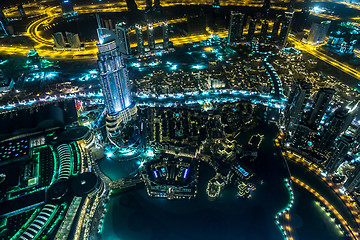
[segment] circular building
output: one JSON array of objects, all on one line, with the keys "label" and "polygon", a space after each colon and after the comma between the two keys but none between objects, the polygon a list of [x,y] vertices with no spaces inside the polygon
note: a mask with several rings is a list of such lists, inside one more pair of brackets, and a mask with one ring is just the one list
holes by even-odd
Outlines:
[{"label": "circular building", "polygon": [[64,197],[68,191],[68,181],[66,180],[61,180],[51,185],[51,186],[47,191],[47,197],[52,200],[58,200]]},{"label": "circular building", "polygon": [[72,177],[71,179],[70,186],[71,191],[77,196],[83,196],[91,193],[97,190],[97,188],[99,184],[99,180],[97,176],[92,172],[87,172]]},{"label": "circular building", "polygon": [[78,126],[74,127],[66,128],[63,132],[56,134],[52,137],[51,142],[54,144],[60,144],[67,143],[80,140],[89,138],[91,134],[88,128],[84,126]]}]

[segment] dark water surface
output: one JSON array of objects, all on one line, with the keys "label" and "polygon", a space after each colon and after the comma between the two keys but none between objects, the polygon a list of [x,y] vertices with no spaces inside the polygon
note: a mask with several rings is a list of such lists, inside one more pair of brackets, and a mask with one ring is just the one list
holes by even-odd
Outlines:
[{"label": "dark water surface", "polygon": [[[108,211],[105,217],[101,238],[106,240],[115,239],[127,240],[204,239],[213,240],[226,239],[257,239],[262,240],[283,239],[282,234],[273,220],[277,212],[285,207],[289,200],[289,194],[284,184],[283,179],[288,176],[283,160],[278,150],[274,147],[273,140],[277,133],[276,126],[268,126],[264,124],[256,129],[239,137],[239,142],[247,142],[250,136],[255,133],[265,134],[260,150],[258,159],[249,167],[256,173],[254,181],[257,188],[252,199],[237,199],[235,187],[230,186],[224,189],[220,198],[214,201],[209,201],[205,192],[207,181],[215,175],[211,167],[203,163],[200,165],[199,194],[197,198],[192,200],[171,200],[148,197],[144,189],[138,189],[113,196],[108,205]],[[296,239],[343,239],[335,225],[329,219],[316,205],[312,196],[304,191],[295,189],[296,199],[294,208],[292,212]],[[120,168],[125,166],[117,164],[99,164],[105,174],[115,176],[117,171],[124,172]],[[261,179],[264,183],[260,184]]]}]

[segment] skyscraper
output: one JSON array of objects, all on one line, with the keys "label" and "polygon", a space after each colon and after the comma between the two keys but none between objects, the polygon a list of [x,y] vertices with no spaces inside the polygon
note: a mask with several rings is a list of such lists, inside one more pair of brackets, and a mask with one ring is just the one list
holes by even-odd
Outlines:
[{"label": "skyscraper", "polygon": [[344,186],[347,190],[348,192],[352,192],[358,185],[359,187],[360,179],[360,164],[358,164],[353,171],[352,171],[350,175],[344,184]]},{"label": "skyscraper", "polygon": [[279,37],[278,43],[280,47],[284,47],[286,43],[288,35],[290,31],[292,21],[294,13],[295,12],[286,12],[282,24],[280,32]]},{"label": "skyscraper", "polygon": [[350,115],[346,109],[337,109],[331,119],[328,125],[325,129],[320,141],[317,147],[320,151],[325,152],[333,145],[335,141],[343,131],[345,131],[350,124],[348,120]]},{"label": "skyscraper", "polygon": [[293,131],[296,127],[296,125],[300,122],[305,106],[310,95],[310,91],[312,87],[311,83],[303,82],[302,82],[294,84],[291,88],[291,91],[289,95],[288,100],[286,107],[284,111],[284,120],[285,128],[289,131]]},{"label": "skyscraper", "polygon": [[145,53],[145,50],[143,37],[142,26],[138,24],[136,24],[135,27],[137,41],[137,45],[138,53],[139,54],[141,55]]},{"label": "skyscraper", "polygon": [[155,49],[155,45],[154,30],[153,25],[152,23],[148,23],[147,27],[148,35],[148,45],[151,50],[154,50]]},{"label": "skyscraper", "polygon": [[115,30],[117,37],[119,41],[119,49],[122,55],[130,55],[131,53],[130,41],[129,34],[129,30],[125,22],[120,23],[115,25]]},{"label": "skyscraper", "polygon": [[234,11],[231,11],[230,20],[229,30],[228,35],[228,40],[227,38],[228,43],[234,43],[241,40],[243,32],[244,23],[244,19],[245,15],[242,13]]},{"label": "skyscraper", "polygon": [[327,34],[331,22],[329,21],[323,21],[320,23],[313,23],[311,28],[310,31],[309,35],[307,39],[307,42],[311,44],[316,44],[323,43]]},{"label": "skyscraper", "polygon": [[306,124],[312,128],[316,130],[320,123],[320,122],[326,111],[332,98],[335,93],[335,89],[325,88],[321,88],[318,92],[315,98],[315,101],[313,105],[311,110],[306,119]]},{"label": "skyscraper", "polygon": [[268,25],[269,25],[267,21],[265,20],[262,24],[260,36],[259,40],[261,41],[259,42],[263,42],[262,43],[266,41],[267,37],[267,35]]},{"label": "skyscraper", "polygon": [[120,52],[114,32],[104,28],[98,28],[99,43],[97,44],[98,50],[98,63],[100,75],[100,81],[102,86],[105,102],[107,112],[106,123],[109,139],[114,141],[114,140],[119,134],[123,125],[133,118],[137,112],[136,106],[132,103],[127,70]]},{"label": "skyscraper", "polygon": [[[303,146],[301,145],[305,145],[309,146],[309,143],[310,138],[314,131],[310,128],[302,124],[297,124],[293,135],[291,139],[292,144],[296,147]],[[312,143],[312,142],[310,143],[311,145]]]},{"label": "skyscraper", "polygon": [[250,18],[248,31],[247,38],[246,36],[247,41],[252,41],[253,38],[255,33],[256,25],[256,19],[252,18]]},{"label": "skyscraper", "polygon": [[72,4],[71,0],[61,0],[61,6],[63,15],[67,15],[75,13],[74,12],[73,4]]},{"label": "skyscraper", "polygon": [[162,26],[163,34],[163,47],[164,49],[168,49],[169,47],[169,27],[167,22],[163,22]]},{"label": "skyscraper", "polygon": [[353,142],[353,139],[348,136],[344,135],[337,141],[336,146],[332,152],[328,160],[326,161],[325,166],[325,170],[329,173],[333,173],[340,165],[344,160]]},{"label": "skyscraper", "polygon": [[63,34],[61,33],[63,32],[57,32],[52,35],[54,42],[55,48],[60,49],[58,50],[63,49],[67,46],[66,45]]},{"label": "skyscraper", "polygon": [[297,12],[294,16],[293,30],[297,32],[302,32],[306,26],[307,21],[310,13],[310,6],[311,0],[304,0],[301,12]]},{"label": "skyscraper", "polygon": [[80,41],[79,36],[78,34],[70,33],[71,32],[67,32],[65,33],[67,41],[72,49],[80,49],[81,45]]},{"label": "skyscraper", "polygon": [[277,14],[275,18],[271,35],[272,40],[274,41],[278,39],[278,36],[281,22],[282,16],[279,14]]}]

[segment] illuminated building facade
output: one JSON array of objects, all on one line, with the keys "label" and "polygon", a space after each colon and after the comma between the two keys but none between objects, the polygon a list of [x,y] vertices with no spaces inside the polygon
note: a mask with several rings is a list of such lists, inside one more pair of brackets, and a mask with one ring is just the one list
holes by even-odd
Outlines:
[{"label": "illuminated building facade", "polygon": [[321,88],[318,92],[315,98],[315,102],[314,103],[311,110],[306,119],[306,124],[312,128],[316,130],[320,123],[320,122],[329,106],[331,100],[335,93],[335,89],[325,88]]},{"label": "illuminated building facade", "polygon": [[71,0],[61,0],[61,7],[63,15],[70,15],[74,14],[73,2],[72,4]]},{"label": "illuminated building facade", "polygon": [[332,152],[329,158],[325,164],[325,170],[329,173],[333,173],[340,165],[344,160],[353,142],[353,140],[350,136],[343,135],[337,142],[336,146]]},{"label": "illuminated building facade", "polygon": [[162,26],[163,34],[163,47],[164,49],[168,49],[169,47],[169,27],[167,22],[163,22]]},{"label": "illuminated building facade", "polygon": [[119,49],[122,55],[130,55],[131,53],[130,41],[129,34],[129,30],[127,26],[126,27],[126,23],[122,22],[123,23],[120,23],[115,26],[115,30],[117,37],[119,41]]},{"label": "illuminated building facade", "polygon": [[61,33],[63,32],[58,32],[53,34],[53,37],[55,48],[61,50],[59,49],[63,49],[67,46],[66,45],[63,34]]},{"label": "illuminated building facade", "polygon": [[241,40],[243,32],[244,23],[244,19],[245,15],[242,13],[235,11],[231,11],[230,20],[229,30],[228,35],[228,40],[227,38],[228,43],[234,43]]},{"label": "illuminated building facade", "polygon": [[106,125],[109,137],[113,138],[118,136],[122,126],[136,115],[137,111],[136,106],[132,103],[127,70],[125,65],[116,40],[116,35],[110,30],[103,28],[98,28],[99,43],[97,44],[98,50],[98,62],[100,74],[100,79],[102,86],[107,112]]},{"label": "illuminated building facade", "polygon": [[150,23],[147,25],[148,37],[148,45],[150,49],[150,50],[154,50],[155,48],[155,43],[154,30],[153,25],[154,24]]},{"label": "illuminated building facade", "polygon": [[287,104],[284,113],[284,118],[285,128],[289,131],[290,131],[294,130],[296,126],[300,121],[307,101],[310,95],[310,91],[312,87],[313,86],[309,83],[303,82],[295,84],[296,85],[292,86],[291,91],[289,95]]},{"label": "illuminated building facade", "polygon": [[71,49],[80,49],[81,45],[80,41],[79,36],[78,34],[70,33],[71,32],[67,32],[65,33],[67,41],[69,44]]},{"label": "illuminated building facade", "polygon": [[286,43],[288,35],[290,31],[292,21],[294,13],[295,12],[286,12],[283,20],[280,32],[278,41],[278,45],[281,47],[284,47]]},{"label": "illuminated building facade", "polygon": [[353,24],[349,22],[342,22],[338,25],[338,29],[335,31],[330,32],[326,47],[337,53],[346,55],[350,55],[354,53],[354,47],[357,42],[358,38],[359,38],[360,32],[357,27]]},{"label": "illuminated building facade", "polygon": [[358,188],[360,181],[360,165],[358,164],[354,170],[353,170],[348,178],[344,184],[344,186],[347,190],[348,192],[352,192],[354,191],[357,186]]},{"label": "illuminated building facade", "polygon": [[328,31],[330,26],[331,21],[323,21],[320,23],[313,23],[311,28],[310,31],[307,41],[310,44],[319,44],[324,42]]},{"label": "illuminated building facade", "polygon": [[252,41],[253,37],[254,37],[256,26],[256,19],[252,18],[250,18],[248,32],[247,37],[247,41]]},{"label": "illuminated building facade", "polygon": [[144,41],[143,37],[142,26],[138,24],[136,24],[135,27],[137,42],[137,44],[138,54],[143,55],[145,52]]},{"label": "illuminated building facade", "polygon": [[268,21],[265,20],[262,24],[260,36],[260,39],[259,37],[260,42],[265,42],[267,38],[267,34],[268,26],[269,26]]},{"label": "illuminated building facade", "polygon": [[272,31],[271,36],[271,37],[273,41],[276,40],[277,40],[280,27],[281,21],[281,15],[279,14],[277,15],[276,15]]},{"label": "illuminated building facade", "polygon": [[346,130],[349,125],[350,125],[351,121],[348,121],[351,119],[351,115],[349,113],[346,109],[337,109],[334,114],[325,130],[323,134],[320,142],[318,145],[318,149],[323,152],[325,152],[332,146],[334,142],[339,136],[342,132]]}]

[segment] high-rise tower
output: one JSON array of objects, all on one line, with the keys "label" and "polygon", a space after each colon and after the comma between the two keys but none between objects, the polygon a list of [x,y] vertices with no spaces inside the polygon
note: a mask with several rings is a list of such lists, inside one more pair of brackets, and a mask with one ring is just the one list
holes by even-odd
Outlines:
[{"label": "high-rise tower", "polygon": [[71,15],[74,13],[73,2],[72,4],[71,0],[61,0],[61,7],[63,15]]},{"label": "high-rise tower", "polygon": [[148,45],[151,50],[154,50],[155,48],[155,43],[154,30],[153,25],[152,23],[148,23],[147,27],[148,35]]},{"label": "high-rise tower", "polygon": [[288,36],[289,32],[290,32],[292,20],[293,18],[294,12],[286,12],[282,24],[279,36],[278,43],[280,47],[284,47],[286,43]]},{"label": "high-rise tower", "polygon": [[358,164],[354,170],[353,170],[348,178],[344,184],[344,186],[347,190],[348,192],[352,192],[358,185],[359,187],[360,179],[360,164]]},{"label": "high-rise tower", "polygon": [[263,43],[264,42],[266,41],[267,35],[268,25],[269,27],[268,21],[265,20],[262,24],[260,36],[259,41]]},{"label": "high-rise tower", "polygon": [[284,118],[285,128],[289,131],[291,131],[295,129],[297,124],[300,122],[305,106],[310,95],[310,91],[312,87],[311,83],[302,82],[296,84],[292,86],[290,94],[288,98],[288,100],[284,113]]},{"label": "high-rise tower", "polygon": [[123,23],[116,24],[115,27],[116,34],[118,38],[119,42],[119,48],[120,52],[124,55],[129,55],[131,54],[130,41],[129,34],[129,30],[125,22],[121,22]]},{"label": "high-rise tower", "polygon": [[62,32],[57,32],[52,35],[54,42],[54,44],[55,48],[61,50],[59,49],[64,49],[66,46],[65,40],[63,35]]},{"label": "high-rise tower", "polygon": [[168,49],[169,47],[169,27],[167,22],[163,22],[162,26],[163,34],[163,47],[164,49]]},{"label": "high-rise tower", "polygon": [[250,18],[248,32],[246,39],[248,41],[252,41],[253,38],[255,33],[256,25],[256,21],[257,23],[256,19],[252,18]]},{"label": "high-rise tower", "polygon": [[331,153],[330,157],[329,158],[325,164],[325,170],[329,173],[333,173],[341,164],[344,160],[353,142],[353,140],[350,136],[343,135],[337,142],[336,147]]},{"label": "high-rise tower", "polygon": [[310,31],[309,35],[307,39],[307,42],[311,44],[316,44],[323,43],[325,40],[325,38],[329,29],[331,21],[323,21],[320,23],[313,23],[311,28]]},{"label": "high-rise tower", "polygon": [[143,55],[145,52],[144,42],[143,37],[142,26],[138,24],[136,24],[135,27],[137,42],[137,44],[138,54]]},{"label": "high-rise tower", "polygon": [[278,39],[278,37],[281,21],[282,16],[279,14],[277,14],[275,18],[272,31],[271,35],[272,41],[274,41]]},{"label": "high-rise tower", "polygon": [[229,30],[228,35],[228,40],[227,38],[228,43],[234,43],[241,40],[243,32],[244,23],[244,19],[245,15],[242,13],[234,11],[231,11],[230,20]]},{"label": "high-rise tower", "polygon": [[107,111],[106,124],[109,139],[114,142],[116,138],[119,134],[123,125],[133,118],[137,112],[137,108],[132,102],[127,69],[125,65],[119,49],[118,42],[114,32],[104,28],[100,28],[96,31],[98,32],[99,42],[97,45],[98,49],[98,63],[100,75],[100,80],[102,87]]},{"label": "high-rise tower", "polygon": [[349,119],[351,116],[346,109],[337,109],[331,119],[328,125],[325,129],[320,141],[317,147],[320,151],[325,152],[334,144],[335,140],[339,137],[341,133],[345,131],[350,124]]},{"label": "high-rise tower", "polygon": [[315,98],[315,101],[312,107],[312,109],[308,115],[306,119],[306,124],[312,128],[316,130],[320,123],[320,122],[326,111],[332,98],[335,93],[335,89],[325,88],[321,88],[318,92]]}]

